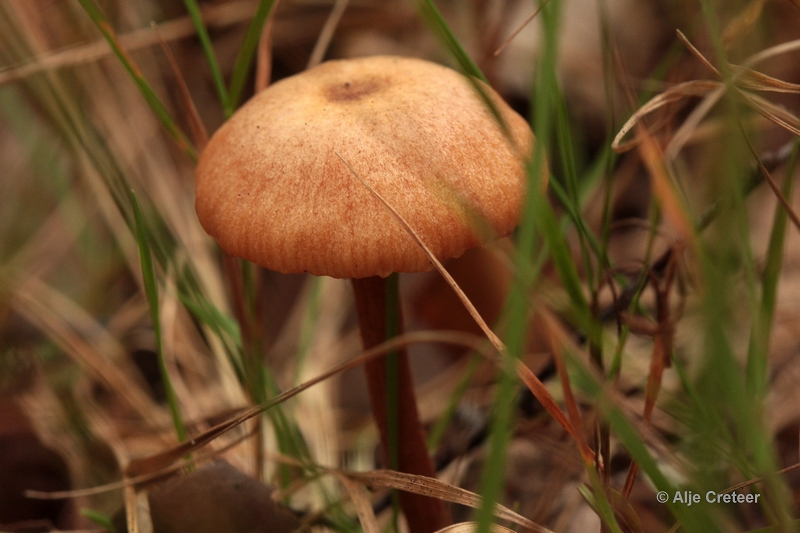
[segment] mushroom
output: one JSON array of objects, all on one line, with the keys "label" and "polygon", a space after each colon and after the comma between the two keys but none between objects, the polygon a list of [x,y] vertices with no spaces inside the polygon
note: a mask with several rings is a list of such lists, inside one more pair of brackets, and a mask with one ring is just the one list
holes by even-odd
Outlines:
[{"label": "mushroom", "polygon": [[[282,273],[304,273],[352,279],[361,334],[365,350],[387,340],[386,277],[393,273],[429,271],[433,266],[414,241],[354,174],[353,170],[411,225],[436,257],[444,261],[493,238],[509,234],[517,224],[526,190],[525,159],[534,139],[529,127],[490,87],[477,82],[505,123],[505,131],[467,78],[451,69],[418,59],[382,56],[326,62],[308,71],[280,81],[255,96],[214,134],[201,156],[196,173],[196,210],[202,226],[229,253]],[[396,434],[400,436],[397,467],[400,471],[435,477],[418,414],[410,369],[405,352],[400,350],[396,364],[399,409]],[[427,533],[448,525],[442,501],[401,492],[401,505],[412,532]],[[390,450],[386,401],[386,358],[380,358],[365,365],[371,405],[387,458]]]}]

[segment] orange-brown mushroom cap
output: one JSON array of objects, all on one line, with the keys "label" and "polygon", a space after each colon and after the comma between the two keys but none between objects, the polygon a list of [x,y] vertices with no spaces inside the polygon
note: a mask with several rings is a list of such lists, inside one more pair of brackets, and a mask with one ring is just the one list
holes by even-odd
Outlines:
[{"label": "orange-brown mushroom cap", "polygon": [[196,173],[196,210],[202,226],[229,253],[283,273],[305,272],[341,278],[354,278],[429,270],[432,265],[413,240],[337,156],[336,152],[410,224],[439,259],[453,258],[491,238],[509,234],[518,223],[526,184],[524,161],[534,138],[526,121],[516,113],[489,87],[483,86],[506,123],[511,136],[505,134],[468,79],[453,70],[422,60],[393,57],[373,57],[329,62],[278,82],[254,97],[218,130],[202,153]]}]

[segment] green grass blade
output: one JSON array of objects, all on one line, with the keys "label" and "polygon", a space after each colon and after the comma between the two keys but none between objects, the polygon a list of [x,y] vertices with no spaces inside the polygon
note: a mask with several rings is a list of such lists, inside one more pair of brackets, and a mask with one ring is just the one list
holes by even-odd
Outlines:
[{"label": "green grass blade", "polygon": [[223,340],[228,339],[236,348],[241,349],[242,344],[241,337],[241,332],[238,323],[230,316],[225,314],[207,300],[200,294],[185,290],[179,291],[179,297],[183,305],[199,320],[204,324],[208,326]]},{"label": "green grass blade", "polygon": [[189,139],[178,126],[169,113],[167,109],[144,78],[141,72],[122,46],[113,30],[100,9],[94,4],[93,0],[78,0],[82,7],[92,20],[108,43],[112,50],[132,79],[151,108],[167,131],[180,147],[193,161],[197,161],[197,151]]},{"label": "green grass blade", "polygon": [[[720,257],[737,257],[733,254],[741,243],[738,232],[729,231],[716,233],[714,243],[706,245],[706,254],[702,259],[705,289],[702,304],[706,322],[702,347],[705,357],[702,370],[696,379],[696,388],[704,405],[713,410],[726,428],[725,438],[720,438],[719,433],[711,433],[712,440],[720,441],[730,452],[730,464],[746,478],[765,477],[766,488],[764,505],[769,508],[776,522],[786,524],[789,519],[789,498],[783,479],[771,475],[778,469],[774,448],[773,436],[765,426],[762,402],[748,388],[747,377],[739,366],[735,349],[736,338],[734,310],[737,304],[734,299],[741,291],[741,266],[731,261],[719,260]],[[721,221],[725,228],[735,227],[737,217],[742,217],[746,214],[735,205],[720,211]],[[696,426],[696,432],[706,440],[708,430],[703,426]],[[757,307],[753,306],[751,316],[757,316]],[[701,464],[698,468],[707,467]]]},{"label": "green grass blade", "polygon": [[195,28],[208,64],[211,71],[213,81],[221,102],[223,109],[230,109],[230,97],[218,62],[205,24],[198,6],[196,0],[183,0]]},{"label": "green grass blade", "polygon": [[586,243],[594,254],[601,259],[605,265],[608,261],[606,258],[602,247],[596,236],[591,232],[582,216],[579,205],[572,200],[563,186],[557,180],[551,180],[549,187],[564,208],[567,217],[571,223],[575,226],[582,241]]},{"label": "green grass blade", "polygon": [[668,501],[664,504],[681,523],[684,531],[699,533],[711,533],[719,530],[711,519],[711,515],[706,512],[698,512],[698,508],[693,509],[681,503],[672,503],[677,488],[671,484],[659,468],[657,463],[651,455],[640,437],[625,416],[617,409],[611,409],[607,416],[610,425],[619,439],[659,492],[665,492],[668,496]]},{"label": "green grass blade", "polygon": [[164,357],[157,287],[147,232],[141,210],[135,193],[131,189],[130,197],[133,208],[136,229],[135,234],[139,250],[142,274],[152,322],[156,345],[160,373],[177,436],[179,441],[185,441],[188,436],[180,413],[180,409],[171,382]]},{"label": "green grass blade", "polygon": [[[777,292],[783,260],[784,247],[788,217],[786,211],[781,205],[777,203],[762,279],[762,285],[761,304],[754,322],[749,346],[746,371],[749,390],[759,398],[763,397],[768,378],[767,374],[768,366],[769,344],[777,301]],[[797,160],[797,148],[786,168],[782,195],[788,199],[792,197],[794,180],[793,178]]]},{"label": "green grass blade", "polygon": [[80,515],[86,518],[103,529],[103,531],[110,532],[116,531],[110,516],[102,512],[87,508],[80,508]]},{"label": "green grass blade", "polygon": [[518,297],[513,299],[511,306],[512,315],[523,314],[523,320],[517,320],[511,326],[508,338],[509,353],[503,366],[499,381],[498,390],[493,400],[492,421],[489,428],[489,449],[483,469],[480,488],[482,503],[477,513],[478,533],[488,533],[494,518],[495,503],[500,501],[505,480],[506,464],[506,453],[511,440],[517,382],[513,369],[517,354],[521,351],[524,337],[525,298],[523,293]]},{"label": "green grass blade", "polygon": [[570,248],[564,237],[561,225],[546,198],[536,201],[536,209],[539,225],[544,237],[548,244],[553,262],[561,282],[569,296],[577,314],[577,318],[582,322],[581,327],[587,327],[585,321],[589,315],[589,305],[583,292],[581,280],[573,260]]},{"label": "green grass blade", "polygon": [[436,7],[432,0],[417,0],[417,7],[421,17],[443,46],[447,50],[457,63],[461,72],[466,75],[476,92],[493,116],[506,136],[511,140],[511,133],[497,107],[488,94],[484,84],[489,83],[479,68],[466,52]]},{"label": "green grass blade", "polygon": [[[575,150],[573,128],[567,110],[567,104],[560,90],[556,95],[558,104],[556,108],[556,120],[555,125],[557,145],[558,144],[565,191],[565,197],[562,201],[568,201],[570,205],[570,210],[575,213],[581,213],[578,180],[578,172],[576,162],[579,153]],[[590,233],[582,218],[577,216],[576,223],[581,254],[589,286],[593,291],[595,286],[594,264],[591,258],[590,247],[593,247],[596,255],[601,258],[602,254],[595,241],[594,236],[590,237]],[[558,184],[557,180],[553,178],[553,184]]]},{"label": "green grass blade", "polygon": [[567,361],[576,387],[589,397],[595,399],[598,406],[615,435],[654,486],[656,491],[666,492],[669,497],[665,505],[683,527],[682,531],[697,533],[710,533],[719,531],[707,510],[696,507],[689,507],[680,503],[673,503],[673,498],[678,488],[674,486],[663,472],[634,427],[623,412],[607,396],[603,385],[586,368],[583,363],[568,357]]},{"label": "green grass blade", "polygon": [[[589,307],[583,292],[581,280],[574,263],[571,252],[560,223],[547,197],[539,193],[538,183],[529,183],[531,195],[525,211],[535,213],[538,226],[548,246],[555,267],[560,279],[572,302],[580,328],[588,330]],[[534,130],[537,139],[536,154],[542,153],[542,158],[553,144],[551,140],[555,117],[553,112],[557,104],[556,95],[560,90],[557,81],[556,53],[557,45],[558,3],[548,3],[539,14],[545,19],[544,51],[538,70],[538,79],[535,84],[536,94],[532,95],[534,119]],[[580,225],[580,213],[573,213],[574,221]],[[565,194],[566,205],[570,205],[569,196]],[[535,169],[529,169],[529,176],[534,177],[532,173]]]},{"label": "green grass blade", "polygon": [[466,52],[447,24],[432,0],[417,0],[417,7],[420,14],[425,22],[444,46],[451,54],[457,62],[462,72],[467,75],[488,83],[488,81],[475,63]]},{"label": "green grass blade", "polygon": [[580,487],[579,490],[590,505],[594,509],[604,526],[602,531],[609,531],[609,533],[623,533],[617,520],[613,509],[604,491],[605,488],[596,469],[592,467],[586,469],[589,477],[589,484],[591,490],[586,486]]},{"label": "green grass blade", "polygon": [[[544,104],[536,100],[537,118],[535,130],[537,141],[534,146],[532,158],[527,165],[528,186],[522,222],[517,235],[516,276],[506,303],[506,313],[508,324],[505,341],[507,352],[494,402],[488,440],[489,447],[481,478],[480,491],[482,503],[476,516],[478,533],[488,533],[494,520],[493,513],[494,504],[500,500],[505,479],[507,450],[511,440],[517,382],[514,366],[524,350],[526,336],[528,331],[529,292],[539,268],[532,268],[531,263],[538,248],[541,219],[538,215],[540,205],[547,202],[542,193],[542,171],[546,166],[546,148],[549,144],[550,118],[548,109],[538,109]],[[545,10],[551,15],[546,25],[543,61],[540,69],[555,76],[555,35],[558,25],[558,6],[553,7],[551,2]]]},{"label": "green grass blade", "polygon": [[226,116],[231,116],[239,104],[245,84],[263,27],[275,4],[275,0],[261,0],[256,13],[248,29],[242,46],[236,60],[230,84],[228,105],[225,109]]}]

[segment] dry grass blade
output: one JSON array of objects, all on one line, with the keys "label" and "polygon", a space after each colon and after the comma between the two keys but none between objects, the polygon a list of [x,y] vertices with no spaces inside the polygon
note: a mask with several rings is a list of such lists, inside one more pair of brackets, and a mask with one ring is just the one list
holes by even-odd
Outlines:
[{"label": "dry grass blade", "polygon": [[[659,108],[689,96],[705,96],[704,100],[694,109],[675,134],[664,152],[664,157],[668,160],[673,159],[687,143],[701,122],[727,91],[723,82],[704,80],[694,80],[677,85],[654,97],[634,113],[623,126],[613,140],[612,147],[616,152],[622,152],[630,149],[638,144],[638,140],[623,144],[622,139],[648,114]],[[743,66],[730,65],[733,73],[730,81],[746,101],[764,117],[796,135],[800,135],[800,120],[784,109],[755,95],[744,92],[742,88],[770,92],[795,93],[800,92],[800,85],[782,81],[754,71],[750,67],[769,58],[800,48],[800,41],[791,41],[764,51],[751,57]],[[678,37],[696,57],[716,75],[722,77],[721,73],[690,42],[681,31],[677,31]]]},{"label": "dry grass blade", "polygon": [[[241,443],[246,439],[253,436],[253,432],[249,432],[238,437],[231,442],[220,448],[204,454],[193,455],[191,459],[185,460],[166,468],[143,475],[134,477],[127,477],[123,480],[102,485],[86,488],[52,492],[33,490],[26,490],[24,494],[29,498],[43,499],[47,500],[77,498],[101,494],[107,492],[134,487],[154,481],[160,480],[193,466],[216,457]],[[115,443],[111,442],[112,448]],[[119,464],[123,463],[118,459]]]},{"label": "dry grass blade", "polygon": [[[573,393],[563,356],[561,345],[553,338],[551,344],[553,353],[553,357],[562,386],[564,397],[564,401],[567,408],[573,428],[583,428],[583,423],[581,414]],[[585,461],[589,462],[594,459],[589,446],[581,432],[577,431],[573,436],[577,441]],[[549,329],[555,319],[548,313],[543,313],[543,318]]]},{"label": "dry grass blade", "polygon": [[711,64],[703,55],[689,40],[680,30],[676,30],[677,35],[680,41],[686,46],[689,51],[718,77],[722,78],[722,76],[718,69]]},{"label": "dry grass blade", "polygon": [[246,410],[236,416],[209,429],[178,445],[154,455],[134,460],[129,463],[126,474],[132,477],[147,475],[165,468],[199,449],[218,437],[271,408],[293,397],[307,389],[342,372],[359,366],[370,360],[413,342],[440,342],[477,347],[474,339],[466,340],[464,334],[440,334],[436,332],[418,332],[396,337],[347,361],[316,377],[288,390],[269,401]]},{"label": "dry grass blade", "polygon": [[713,109],[726,93],[726,86],[720,82],[711,82],[718,83],[717,88],[710,92],[691,113],[676,132],[669,144],[664,151],[664,158],[670,161],[675,159],[677,155],[689,142],[692,137],[698,129],[701,123],[708,114]]},{"label": "dry grass blade", "polygon": [[338,156],[351,172],[386,209],[390,214],[413,239],[424,252],[434,266],[456,293],[472,317],[496,349],[501,353],[506,353],[506,347],[495,333],[491,330],[475,307],[468,298],[455,281],[410,225],[400,216],[394,208],[390,205],[367,183],[362,178],[342,155],[337,152],[334,153]]},{"label": "dry grass blade", "polygon": [[796,94],[800,92],[800,84],[790,83],[759,72],[754,70],[736,65],[730,65],[730,67],[738,78],[738,85],[744,89],[768,92],[772,92]]},{"label": "dry grass blade", "polygon": [[694,252],[698,249],[694,231],[694,225],[692,219],[675,189],[665,163],[665,155],[651,135],[643,127],[640,131],[642,141],[640,147],[641,156],[647,168],[652,186],[665,218],[677,231],[679,240],[690,244]]},{"label": "dry grass blade", "polygon": [[[735,65],[730,65],[734,74],[731,80],[740,88],[764,91],[791,93],[797,93],[800,89],[800,85],[785,82],[758,72],[746,67],[742,67]],[[699,59],[718,76],[722,77],[720,73],[688,40],[679,30],[678,33],[679,37],[694,55]],[[760,107],[775,107],[774,105],[762,100],[757,104],[752,102],[751,98],[759,98],[742,93],[743,92],[739,91],[760,112]],[[704,116],[706,111],[718,100],[714,99],[710,104],[705,106],[704,111],[700,117]],[[769,119],[774,121],[769,114],[761,113]],[[780,125],[784,125],[777,122]]]},{"label": "dry grass blade", "polygon": [[[783,194],[779,186],[763,163],[747,135],[743,135],[752,154],[755,158],[759,166],[760,171],[778,200],[797,229],[800,230],[800,218],[792,207],[788,200]],[[790,175],[784,179],[792,179]]]},{"label": "dry grass blade", "polygon": [[175,58],[171,51],[167,42],[164,38],[157,25],[153,22],[151,26],[167,59],[178,86],[179,94],[189,125],[193,140],[198,150],[202,151],[208,140],[208,134],[203,124],[198,111],[190,94],[188,87]]},{"label": "dry grass blade", "polygon": [[533,12],[523,22],[501,45],[494,53],[494,57],[500,55],[505,49],[519,34],[538,14],[541,10],[547,3],[550,0],[543,0]]},{"label": "dry grass blade", "polygon": [[[24,281],[10,297],[11,305],[19,314],[38,327],[83,368],[107,386],[124,402],[152,427],[159,427],[161,418],[157,415],[162,412],[142,389],[135,384],[119,365],[123,350],[83,309],[63,295],[37,278],[31,276]],[[113,363],[110,357],[116,354],[118,361]]]},{"label": "dry grass blade", "polygon": [[[0,71],[0,85],[20,80],[37,73],[92,62],[111,55],[112,51],[107,42],[103,40],[38,56],[29,62]],[[252,13],[255,2],[251,0],[240,0],[203,9],[203,18],[206,23],[213,26],[226,26],[239,23],[252,17]],[[169,42],[194,35],[196,31],[191,19],[187,16],[162,23],[160,28],[163,39]],[[133,31],[119,36],[119,42],[129,51],[133,51],[154,45],[159,40],[151,28],[146,28]]]},{"label": "dry grass blade", "polygon": [[[572,437],[579,443],[583,441],[583,437],[575,428],[561,409],[553,397],[536,374],[521,361],[517,361],[517,375],[539,401],[545,409]],[[581,449],[581,453],[586,460],[594,461],[594,452],[584,446],[579,446]]]},{"label": "dry grass blade", "polygon": [[777,125],[789,131],[795,135],[800,136],[800,119],[782,107],[771,102],[757,95],[746,93],[740,90],[739,92],[758,113]]},{"label": "dry grass blade", "polygon": [[647,115],[658,109],[681,100],[687,97],[704,96],[712,92],[721,90],[723,86],[720,82],[705,80],[695,80],[681,83],[670,88],[654,97],[637,110],[625,123],[615,137],[611,146],[616,152],[624,152],[638,145],[638,140],[623,144],[622,139]]},{"label": "dry grass blade", "polygon": [[[677,257],[681,257],[680,246],[676,245],[674,251],[670,256],[663,282],[652,276],[651,283],[656,295],[656,318],[657,322],[653,323],[646,320],[640,323],[642,327],[628,324],[632,331],[649,335],[653,337],[653,345],[650,360],[650,367],[645,389],[645,402],[643,420],[645,426],[650,423],[662,385],[664,372],[671,364],[675,332],[675,322],[671,314],[669,299],[677,269]],[[629,497],[636,479],[639,464],[632,462],[623,489],[623,493],[625,500]]]},{"label": "dry grass blade", "polygon": [[762,14],[766,0],[753,0],[738,16],[734,17],[724,30],[722,36],[722,43],[726,48],[740,40],[755,26]]},{"label": "dry grass blade", "polygon": [[272,62],[272,47],[274,20],[279,1],[276,1],[264,25],[258,44],[256,62],[255,90],[256,94],[269,86],[271,82]]},{"label": "dry grass blade", "polygon": [[[368,184],[337,151],[336,154],[353,174],[388,211],[391,215],[415,241],[456,294],[469,313],[499,353],[505,356],[507,352],[506,347],[493,331],[488,326],[470,300],[456,282],[409,224],[401,217],[394,208],[390,205]],[[569,421],[542,382],[523,362],[517,360],[516,367],[518,377],[522,380],[548,412],[579,444],[582,440],[576,429]],[[586,456],[585,452],[582,448],[582,452]]]},{"label": "dry grass blade", "polygon": [[[435,533],[476,533],[478,530],[478,522],[462,522],[446,527]],[[489,524],[489,533],[515,533],[514,531],[498,524]]]},{"label": "dry grass blade", "polygon": [[306,68],[309,69],[321,63],[329,46],[338,25],[349,3],[349,0],[336,0],[330,14],[325,23],[318,37]]},{"label": "dry grass blade", "polygon": [[[141,483],[147,482],[187,466],[182,462],[176,465],[173,464],[196,451],[226,432],[231,430],[268,409],[339,373],[361,365],[368,360],[413,343],[424,343],[437,342],[463,346],[489,357],[484,341],[478,337],[460,332],[422,332],[402,334],[326,372],[287,391],[270,401],[242,412],[230,419],[219,424],[183,443],[154,455],[131,461],[126,469],[126,480],[92,488],[53,493],[30,491],[27,496],[45,499],[54,499],[78,497],[116,490]],[[214,452],[206,456],[195,458],[198,460],[215,455],[220,452]],[[237,439],[231,445],[239,444]]]},{"label": "dry grass blade", "polygon": [[355,481],[342,472],[334,472],[335,476],[345,488],[349,494],[356,510],[362,527],[365,533],[380,533],[380,528],[373,510],[372,504],[368,494],[363,484]]},{"label": "dry grass blade", "polygon": [[[733,492],[752,485],[763,482],[766,478],[762,477],[758,477],[737,484],[729,487],[719,492],[723,494]],[[777,471],[774,475],[783,475],[800,469],[800,463],[796,463]]]},{"label": "dry grass blade", "polygon": [[793,51],[800,50],[800,39],[798,39],[777,45],[766,49],[751,56],[748,60],[744,62],[742,66],[749,68],[759,63],[777,56]]},{"label": "dry grass blade", "polygon": [[140,533],[138,515],[139,517],[136,492],[134,487],[130,486],[126,486],[124,492],[124,504],[127,527],[127,531],[131,533]]},{"label": "dry grass blade", "polygon": [[[740,88],[742,76],[748,76],[751,80],[756,76],[748,75],[751,66],[765,59],[800,48],[800,41],[794,41],[774,47],[752,57],[741,67],[736,67],[729,81],[736,89],[739,94],[747,100],[754,109],[768,119],[796,135],[800,135],[800,120],[784,109],[756,95],[752,95],[745,92]],[[726,92],[726,87],[721,84],[718,89],[710,93],[695,109],[677,132],[664,153],[667,160],[671,160],[680,152],[700,123]],[[717,76],[722,77],[718,70],[710,64],[679,30],[678,35],[692,53],[711,69]],[[776,90],[780,87],[780,92],[792,92],[786,90],[786,85],[762,75],[763,87],[758,87],[757,90]]]},{"label": "dry grass blade", "polygon": [[538,377],[522,362],[518,361],[516,364],[517,375],[542,405],[545,409],[575,440],[579,445],[581,453],[585,460],[594,461],[594,453],[586,446],[582,436],[571,423],[552,396]]},{"label": "dry grass blade", "polygon": [[[436,479],[432,478],[388,470],[377,470],[363,473],[350,472],[346,475],[371,487],[391,488],[439,499],[473,508],[480,508],[483,499],[479,495]],[[495,516],[499,518],[522,526],[532,531],[543,533],[553,533],[549,530],[523,517],[517,513],[499,504],[495,504]]]}]

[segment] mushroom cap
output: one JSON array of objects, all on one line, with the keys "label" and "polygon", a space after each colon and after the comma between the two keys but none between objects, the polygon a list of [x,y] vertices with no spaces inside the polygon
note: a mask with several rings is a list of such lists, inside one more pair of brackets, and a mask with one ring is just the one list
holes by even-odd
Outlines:
[{"label": "mushroom cap", "polygon": [[488,86],[481,85],[509,128],[510,140],[466,77],[446,67],[417,59],[379,56],[329,62],[274,84],[251,99],[215,133],[201,155],[196,174],[196,210],[202,226],[229,253],[283,273],[305,272],[341,278],[359,278],[401,272],[420,272],[433,268],[423,251],[337,155],[337,151],[372,188],[405,219],[439,260],[457,257],[470,248],[511,232],[518,222],[526,186],[525,159],[534,138],[527,123]]}]

